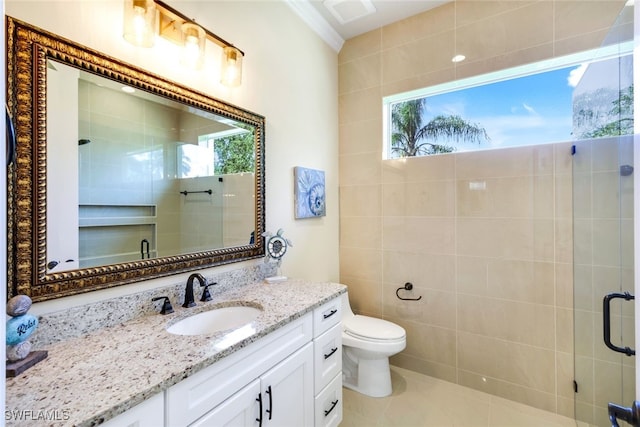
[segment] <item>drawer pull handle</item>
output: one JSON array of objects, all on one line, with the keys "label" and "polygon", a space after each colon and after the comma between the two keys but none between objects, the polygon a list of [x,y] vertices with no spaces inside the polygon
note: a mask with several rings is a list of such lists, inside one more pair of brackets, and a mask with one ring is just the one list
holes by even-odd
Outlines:
[{"label": "drawer pull handle", "polygon": [[325,319],[326,319],[332,316],[337,313],[338,310],[336,309],[331,310],[328,314],[324,314],[323,317]]},{"label": "drawer pull handle", "polygon": [[338,399],[336,399],[336,400],[332,402],[332,405],[330,409],[324,411],[325,417],[329,415],[331,413],[338,403]]},{"label": "drawer pull handle", "polygon": [[325,360],[332,356],[338,349],[337,347],[333,348],[332,348],[330,352],[328,354],[324,354],[324,358]]},{"label": "drawer pull handle", "polygon": [[272,410],[273,406],[272,401],[272,393],[271,386],[268,386],[268,388],[266,392],[269,396],[269,409],[268,409],[265,411],[269,414],[269,418],[267,419],[271,420],[272,418]]},{"label": "drawer pull handle", "polygon": [[260,392],[255,400],[259,402],[259,418],[256,418],[256,420],[259,424],[259,427],[263,426],[262,425],[262,411],[263,407],[262,402],[262,397]]}]

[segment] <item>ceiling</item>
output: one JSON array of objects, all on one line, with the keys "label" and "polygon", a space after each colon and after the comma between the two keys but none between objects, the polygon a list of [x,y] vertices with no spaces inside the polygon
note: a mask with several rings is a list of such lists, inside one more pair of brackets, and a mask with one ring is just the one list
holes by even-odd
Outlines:
[{"label": "ceiling", "polygon": [[359,35],[439,6],[452,0],[285,0],[292,9],[315,31],[337,51],[339,51],[344,41]]}]

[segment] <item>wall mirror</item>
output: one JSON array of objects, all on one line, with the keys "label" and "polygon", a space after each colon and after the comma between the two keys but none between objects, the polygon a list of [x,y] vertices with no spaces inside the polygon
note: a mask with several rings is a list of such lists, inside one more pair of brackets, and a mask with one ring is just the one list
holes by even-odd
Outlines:
[{"label": "wall mirror", "polygon": [[8,295],[29,294],[34,302],[264,256],[264,117],[213,98],[7,16],[7,105],[15,123],[16,157],[8,172]]}]

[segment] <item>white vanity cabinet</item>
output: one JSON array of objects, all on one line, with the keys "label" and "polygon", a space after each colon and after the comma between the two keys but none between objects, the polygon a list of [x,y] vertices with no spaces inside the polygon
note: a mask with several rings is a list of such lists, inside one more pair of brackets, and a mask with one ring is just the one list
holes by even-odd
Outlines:
[{"label": "white vanity cabinet", "polygon": [[342,419],[342,330],[340,321],[342,316],[341,299],[338,297],[322,305],[314,310],[314,338],[313,342],[314,350],[314,423],[315,427],[335,427],[339,425]]},{"label": "white vanity cabinet", "polygon": [[313,426],[313,403],[312,344],[309,343],[239,391],[192,424],[191,427],[230,426]]},{"label": "white vanity cabinet", "polygon": [[289,323],[177,383],[165,391],[111,420],[106,425],[128,426],[205,427],[215,426],[290,427],[337,427],[342,419],[342,380],[341,307],[340,298],[335,298],[303,316]]},{"label": "white vanity cabinet", "polygon": [[225,425],[243,425],[247,422],[252,426],[285,426],[289,425],[304,426],[313,426],[314,408],[313,347],[311,343],[313,336],[313,320],[311,314],[307,314],[219,361],[169,388],[165,393],[165,414],[167,427]]}]

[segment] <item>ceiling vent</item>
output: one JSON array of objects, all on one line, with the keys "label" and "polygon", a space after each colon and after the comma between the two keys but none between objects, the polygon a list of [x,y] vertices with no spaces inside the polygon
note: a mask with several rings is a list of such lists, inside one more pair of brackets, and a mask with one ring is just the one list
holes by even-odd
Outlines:
[{"label": "ceiling vent", "polygon": [[341,24],[345,24],[376,12],[376,9],[370,0],[326,0],[322,3],[338,21]]}]

